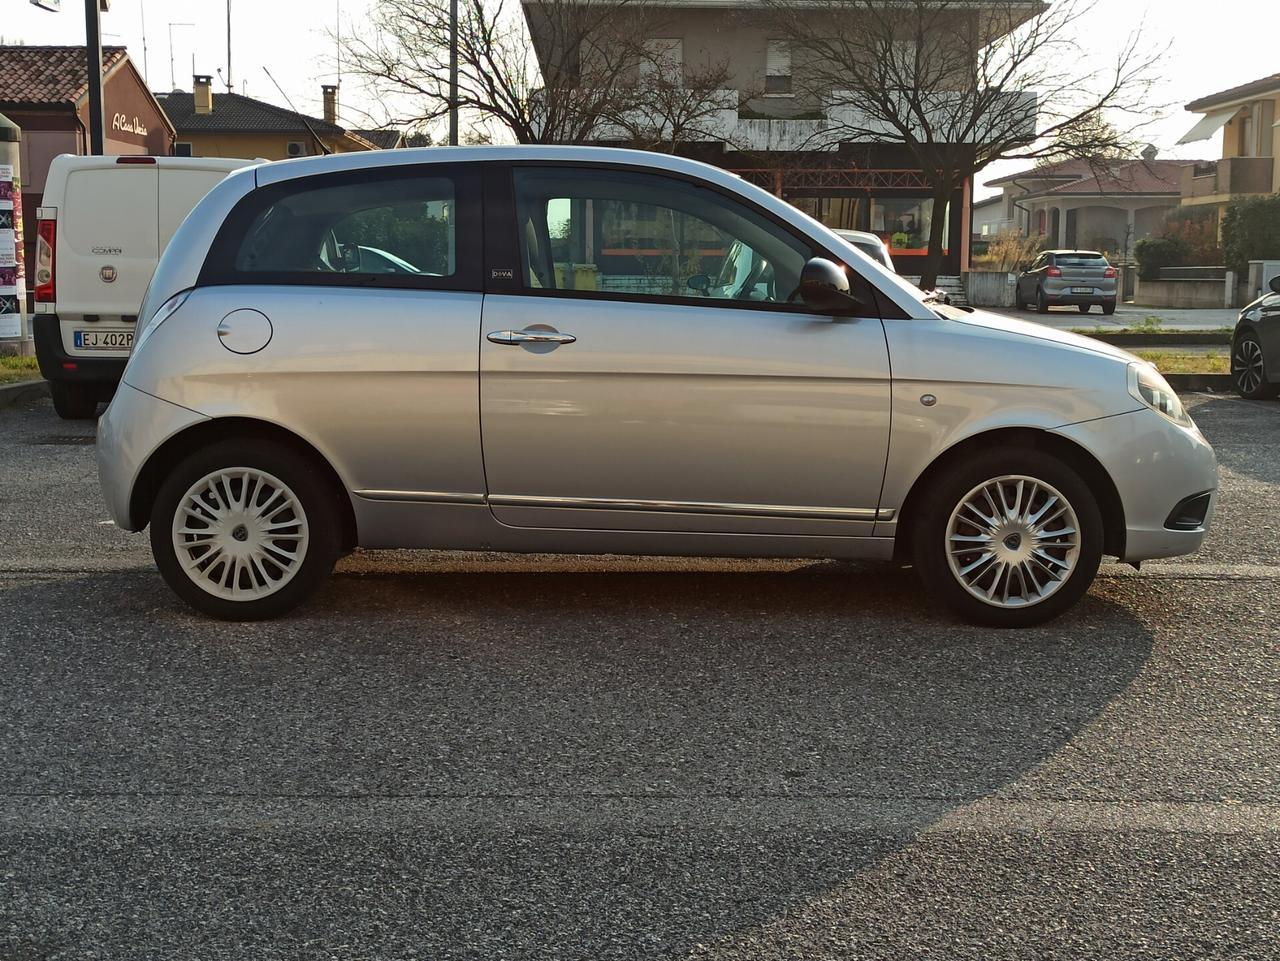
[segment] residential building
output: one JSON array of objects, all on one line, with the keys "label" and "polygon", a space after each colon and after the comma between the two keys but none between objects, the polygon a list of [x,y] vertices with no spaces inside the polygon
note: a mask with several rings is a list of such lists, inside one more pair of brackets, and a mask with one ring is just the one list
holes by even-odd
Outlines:
[{"label": "residential building", "polygon": [[[934,212],[931,184],[906,147],[890,138],[854,142],[830,132],[855,125],[841,122],[845,107],[838,96],[814,97],[803,73],[813,69],[806,58],[772,33],[755,0],[653,0],[645,5],[646,16],[661,23],[660,34],[644,40],[649,62],[638,64],[637,77],[643,83],[646,71],[687,79],[707,65],[726,64],[724,88],[707,99],[713,108],[696,136],[675,145],[676,152],[724,167],[777,194],[829,226],[875,232],[887,243],[897,268],[905,275],[921,274],[934,214],[946,218],[942,275],[957,275],[968,268],[971,181],[955,191],[945,210]],[[557,41],[540,9],[548,0],[522,0],[534,47],[545,73],[554,68]],[[600,128],[595,142],[621,144],[627,141],[618,128]],[[1034,131],[1035,97],[1029,93],[1022,97],[1029,135]],[[1028,17],[1038,5],[1028,2]]]},{"label": "residential building", "polygon": [[1280,192],[1280,166],[1275,160],[1280,148],[1280,72],[1194,101],[1186,105],[1187,111],[1201,114],[1199,121],[1179,142],[1184,144],[1217,138],[1220,143],[1220,159],[1200,163],[1184,171],[1181,194],[1182,205],[1213,209],[1219,218],[1226,205],[1234,199]]},{"label": "residential building", "polygon": [[1136,242],[1158,231],[1168,214],[1179,206],[1183,174],[1198,161],[1156,159],[1155,151],[1149,147],[1143,159],[1074,159],[1040,166],[985,182],[986,186],[1002,189],[998,213],[985,216],[989,231],[996,234],[1003,229],[1019,229],[1027,236],[1042,236],[1049,247],[1099,249],[1126,260]]},{"label": "residential building", "polygon": [[378,149],[399,149],[407,146],[406,138],[402,130],[391,128],[376,128],[372,129],[358,129],[350,132],[368,142]]},{"label": "residential building", "polygon": [[971,235],[974,242],[985,241],[999,233],[1006,224],[1004,216],[1004,198],[1001,193],[987,198],[973,201],[970,210],[970,219]]},{"label": "residential building", "polygon": [[[22,186],[24,258],[29,274],[35,262],[36,210],[41,204],[49,165],[55,156],[66,153],[80,155],[89,154],[88,81],[85,47],[5,45],[0,46],[0,112],[21,127],[20,156]],[[103,47],[104,151],[109,155],[169,155],[175,131],[123,47]],[[27,291],[34,289],[28,275]]]},{"label": "residential building", "polygon": [[214,92],[210,75],[194,75],[192,92],[176,91],[156,95],[176,131],[175,154],[181,156],[223,157],[277,160],[325,153],[338,153],[376,149],[376,145],[354,132],[346,130],[337,123],[337,86],[323,85],[324,118],[309,117],[292,110],[234,92]]}]

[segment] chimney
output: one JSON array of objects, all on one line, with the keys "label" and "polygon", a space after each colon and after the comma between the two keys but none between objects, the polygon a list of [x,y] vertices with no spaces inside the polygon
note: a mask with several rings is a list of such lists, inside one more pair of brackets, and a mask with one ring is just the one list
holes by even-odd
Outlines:
[{"label": "chimney", "polygon": [[196,114],[211,114],[213,109],[212,98],[212,77],[208,75],[193,75],[193,82],[194,108]]},{"label": "chimney", "polygon": [[322,85],[323,107],[323,118],[326,123],[330,124],[337,125],[337,103],[338,85]]}]

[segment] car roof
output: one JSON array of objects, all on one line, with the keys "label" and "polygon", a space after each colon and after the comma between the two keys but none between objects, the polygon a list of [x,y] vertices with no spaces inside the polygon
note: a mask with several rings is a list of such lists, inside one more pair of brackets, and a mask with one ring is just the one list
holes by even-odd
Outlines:
[{"label": "car roof", "polygon": [[1101,257],[1104,255],[1098,251],[1088,250],[1066,249],[1044,251],[1044,253],[1055,255],[1073,255],[1078,256]]},{"label": "car roof", "polygon": [[668,154],[620,148],[567,145],[483,145],[453,147],[447,146],[344,153],[271,162],[256,167],[257,186],[265,185],[317,174],[416,164],[486,162],[533,160],[639,166],[676,173],[684,173],[727,185],[740,184],[742,179],[720,167]]}]

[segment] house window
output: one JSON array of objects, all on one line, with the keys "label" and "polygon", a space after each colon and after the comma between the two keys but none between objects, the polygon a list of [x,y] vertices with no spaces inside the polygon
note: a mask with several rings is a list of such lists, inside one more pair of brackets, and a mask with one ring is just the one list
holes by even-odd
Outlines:
[{"label": "house window", "polygon": [[678,38],[653,38],[645,41],[644,48],[645,54],[639,65],[640,78],[643,84],[663,81],[679,85],[683,78],[683,41]]},{"label": "house window", "polygon": [[181,157],[190,157],[194,156],[193,149],[193,144],[190,142],[176,142],[174,146],[174,156]]},{"label": "house window", "polygon": [[1254,116],[1253,110],[1249,110],[1240,117],[1238,124],[1239,128],[1238,157],[1251,157],[1255,155]]},{"label": "house window", "polygon": [[792,94],[792,61],[790,44],[783,40],[768,40],[766,52],[765,91],[768,95],[783,96]]}]

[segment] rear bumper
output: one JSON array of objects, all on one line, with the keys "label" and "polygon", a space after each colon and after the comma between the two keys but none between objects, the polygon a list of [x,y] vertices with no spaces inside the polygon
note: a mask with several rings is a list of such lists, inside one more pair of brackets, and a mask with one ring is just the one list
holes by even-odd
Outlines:
[{"label": "rear bumper", "polygon": [[1115,292],[1095,292],[1091,294],[1076,294],[1068,291],[1056,292],[1045,290],[1044,295],[1046,303],[1054,305],[1102,305],[1116,302],[1117,297]]},{"label": "rear bumper", "polygon": [[71,356],[64,348],[59,316],[52,314],[39,314],[32,317],[32,326],[37,358],[42,375],[47,380],[117,384],[120,380],[128,358]]},{"label": "rear bumper", "polygon": [[160,399],[122,383],[106,411],[98,420],[96,452],[100,484],[111,518],[119,528],[131,531],[141,530],[149,520],[146,516],[134,517],[132,510],[133,494],[144,466],[161,445],[185,428],[208,419],[203,415]]}]

